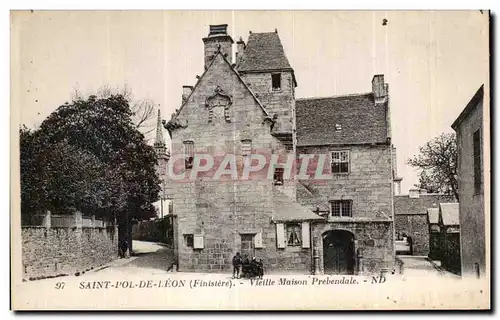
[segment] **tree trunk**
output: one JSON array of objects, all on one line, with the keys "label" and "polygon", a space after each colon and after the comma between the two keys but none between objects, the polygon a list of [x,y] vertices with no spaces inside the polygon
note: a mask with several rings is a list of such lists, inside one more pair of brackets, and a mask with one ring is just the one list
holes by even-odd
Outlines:
[{"label": "tree trunk", "polygon": [[132,235],[132,220],[133,219],[129,218],[127,220],[127,233],[128,245],[130,256],[132,256],[133,252],[132,242],[133,244]]}]

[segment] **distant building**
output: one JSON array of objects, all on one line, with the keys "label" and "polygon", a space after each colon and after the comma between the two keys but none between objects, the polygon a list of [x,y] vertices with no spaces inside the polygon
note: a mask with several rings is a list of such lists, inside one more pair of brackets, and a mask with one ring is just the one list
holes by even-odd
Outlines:
[{"label": "distant building", "polygon": [[[406,241],[406,244],[401,243],[397,248],[397,254],[406,254],[420,256],[428,256],[430,252],[430,235],[428,217],[428,208],[439,208],[439,204],[445,202],[453,202],[457,200],[451,195],[426,193],[425,190],[411,189],[408,195],[394,195],[394,202],[396,242],[398,244],[402,241]],[[404,250],[398,250],[399,247]]]},{"label": "distant building", "polygon": [[440,231],[441,267],[453,273],[460,274],[461,270],[460,255],[460,233],[459,210],[459,203],[441,203],[439,206],[439,225]]},{"label": "distant building", "polygon": [[479,277],[485,273],[486,269],[485,254],[486,256],[485,234],[484,176],[489,173],[484,171],[484,139],[485,129],[483,125],[484,86],[482,85],[478,90],[462,112],[452,125],[457,135],[458,161],[458,178],[459,184],[461,239],[462,274],[474,274]]},{"label": "distant building", "polygon": [[441,260],[442,248],[441,250],[440,237],[439,214],[439,208],[438,207],[434,208],[427,208],[427,221],[429,229],[429,253],[428,257],[433,260]]}]

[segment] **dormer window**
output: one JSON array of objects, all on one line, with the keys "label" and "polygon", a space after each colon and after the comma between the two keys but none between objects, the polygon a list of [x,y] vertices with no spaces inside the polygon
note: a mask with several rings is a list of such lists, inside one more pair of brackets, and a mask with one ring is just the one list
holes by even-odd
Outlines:
[{"label": "dormer window", "polygon": [[272,81],[272,89],[273,91],[277,91],[281,90],[281,74],[273,74],[271,75]]}]

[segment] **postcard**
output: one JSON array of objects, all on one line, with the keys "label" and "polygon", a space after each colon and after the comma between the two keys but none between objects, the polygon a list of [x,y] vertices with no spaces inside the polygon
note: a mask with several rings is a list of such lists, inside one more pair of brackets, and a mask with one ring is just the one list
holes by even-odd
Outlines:
[{"label": "postcard", "polygon": [[11,11],[11,268],[12,310],[380,310],[491,309],[490,141],[490,10],[450,11],[49,11]]}]

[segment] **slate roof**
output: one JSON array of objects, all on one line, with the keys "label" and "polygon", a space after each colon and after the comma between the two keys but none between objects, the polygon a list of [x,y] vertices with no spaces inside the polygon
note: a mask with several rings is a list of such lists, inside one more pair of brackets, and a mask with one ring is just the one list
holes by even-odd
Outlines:
[{"label": "slate roof", "polygon": [[420,194],[418,198],[411,198],[407,195],[398,195],[394,196],[394,209],[395,215],[410,214],[427,214],[429,208],[439,208],[439,203],[445,203],[455,201],[455,197],[451,195],[439,194]]},{"label": "slate roof", "polygon": [[[374,100],[373,93],[351,95],[334,97],[297,99],[296,102],[296,121],[298,146],[336,144],[354,144],[377,143],[386,143],[388,136],[387,105],[383,104],[375,105]],[[336,125],[341,125],[341,130],[336,131]]]},{"label": "slate roof", "polygon": [[319,220],[323,220],[325,219],[317,215],[307,208],[298,203],[299,202],[294,201],[286,195],[277,189],[273,188],[273,194],[272,192],[273,200],[273,221],[296,221]]},{"label": "slate roof", "polygon": [[440,203],[440,212],[441,218],[443,222],[443,225],[448,226],[455,225],[459,225],[459,204],[457,203]]},{"label": "slate roof", "polygon": [[439,208],[428,208],[427,211],[428,216],[428,220],[430,224],[438,224],[439,222]]},{"label": "slate roof", "polygon": [[291,67],[283,49],[278,33],[274,32],[268,33],[251,33],[249,36],[245,51],[244,52],[236,67],[240,71],[260,71],[282,69],[291,69]]}]

